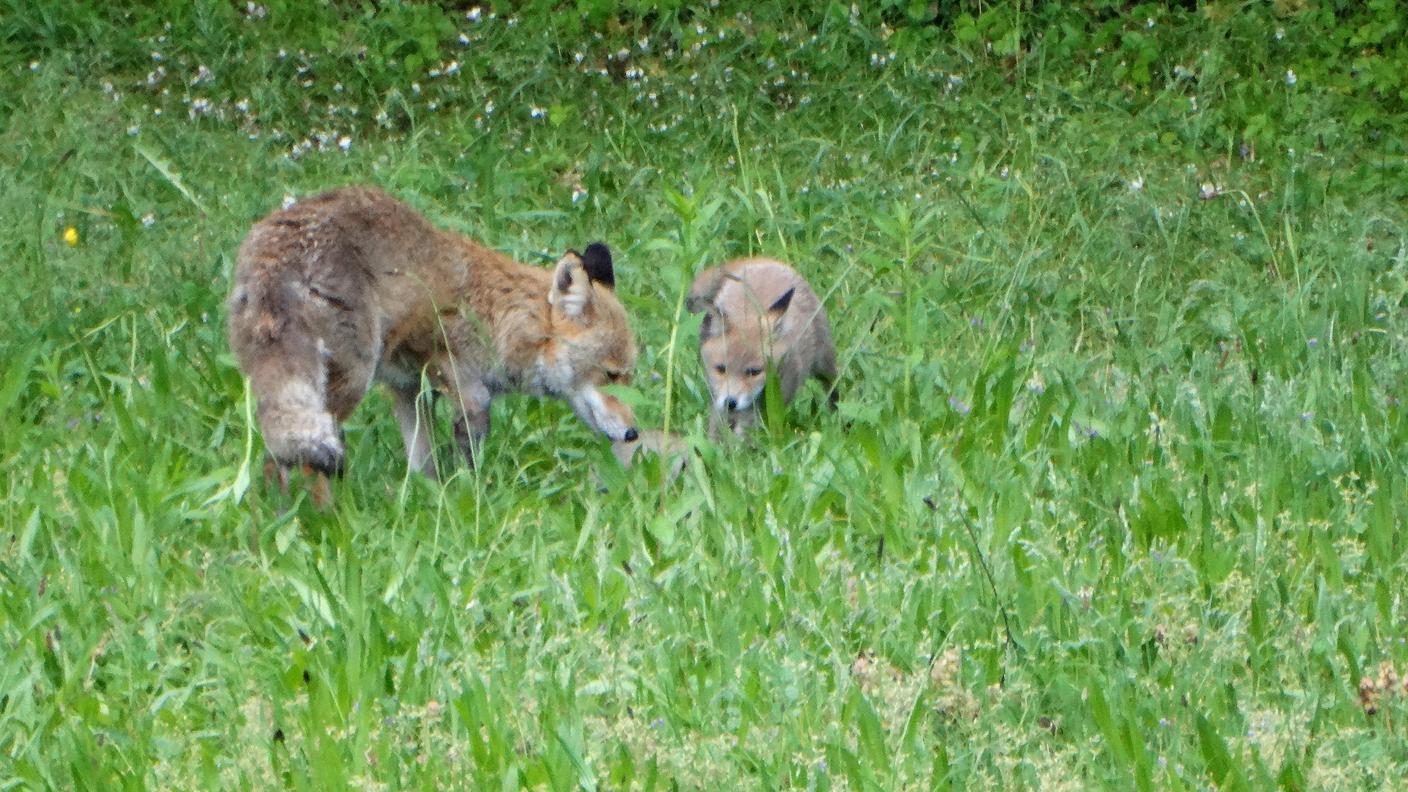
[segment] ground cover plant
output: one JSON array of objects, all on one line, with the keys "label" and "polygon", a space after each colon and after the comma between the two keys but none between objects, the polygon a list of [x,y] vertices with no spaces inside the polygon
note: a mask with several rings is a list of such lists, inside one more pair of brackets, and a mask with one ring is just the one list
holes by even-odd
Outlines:
[{"label": "ground cover plant", "polygon": [[[582,3],[4,3],[0,16],[0,261],[0,493],[0,788],[440,789],[1385,788],[1408,776],[1404,384],[1408,265],[1402,7],[1389,3],[818,4],[803,13],[768,4]],[[349,470],[330,514],[262,487],[248,393],[225,344],[223,303],[238,241],[251,222],[287,200],[350,181],[379,184],[450,226],[530,262],[600,237],[616,250],[618,287],[643,347],[632,398],[643,424],[683,431],[701,447],[675,482],[651,464],[620,471],[605,446],[560,404],[510,398],[497,409],[483,464],[439,485],[408,474],[386,397],[374,392],[348,426]],[[834,414],[814,386],[749,447],[702,443],[707,395],[683,294],[697,269],[749,252],[791,260],[824,297],[838,343],[842,396]]]}]

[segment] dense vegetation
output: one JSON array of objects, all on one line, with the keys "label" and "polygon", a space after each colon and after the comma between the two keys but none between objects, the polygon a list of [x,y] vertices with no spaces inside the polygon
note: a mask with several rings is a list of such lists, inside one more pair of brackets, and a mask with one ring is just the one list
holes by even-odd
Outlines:
[{"label": "dense vegetation", "polygon": [[[1408,50],[1401,2],[820,3],[804,14],[766,3],[521,2],[481,6],[323,2],[93,4],[6,0],[0,7],[0,243],[6,280],[0,376],[0,788],[729,788],[1366,789],[1408,777],[1408,610],[1405,308],[1408,304]],[[264,486],[247,390],[224,342],[223,305],[235,250],[247,226],[285,200],[351,181],[380,184],[447,225],[533,263],[601,237],[617,250],[617,281],[643,347],[632,398],[645,423],[685,431],[698,451],[676,482],[649,464],[625,472],[564,405],[514,397],[498,404],[484,464],[439,485],[407,473],[387,398],[375,393],[349,424],[350,469],[330,514]],[[706,394],[682,293],[698,268],[754,251],[791,260],[825,297],[841,355],[843,396],[834,414],[814,387],[751,445],[713,446],[702,437]]]}]

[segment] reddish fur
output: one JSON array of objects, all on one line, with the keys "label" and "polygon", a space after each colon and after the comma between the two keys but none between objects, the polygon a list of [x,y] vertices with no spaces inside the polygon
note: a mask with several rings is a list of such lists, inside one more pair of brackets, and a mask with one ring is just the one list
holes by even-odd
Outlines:
[{"label": "reddish fur", "polygon": [[[421,372],[457,405],[456,434],[467,457],[488,428],[489,403],[493,395],[514,390],[569,399],[581,415],[605,432],[620,435],[635,422],[625,405],[595,389],[614,372],[618,381],[627,380],[635,358],[635,344],[624,312],[612,289],[591,280],[580,256],[569,252],[554,271],[520,264],[461,235],[434,227],[416,211],[375,188],[348,187],[303,200],[256,223],[241,246],[229,306],[229,342],[258,399],[260,427],[272,456],[284,468],[306,464],[323,473],[339,472],[344,460],[340,424],[356,408],[375,379],[390,384],[412,464],[433,475],[424,425],[429,415],[418,395]],[[610,271],[609,253],[602,246],[592,264]],[[588,392],[599,409],[581,406]]]}]

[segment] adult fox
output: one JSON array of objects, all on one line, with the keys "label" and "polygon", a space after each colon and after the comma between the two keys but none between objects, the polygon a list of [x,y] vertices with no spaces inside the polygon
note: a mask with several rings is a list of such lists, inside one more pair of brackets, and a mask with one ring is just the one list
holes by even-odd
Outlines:
[{"label": "adult fox", "polygon": [[255,223],[240,248],[228,307],[230,343],[256,397],[259,428],[283,482],[289,468],[304,467],[322,474],[340,474],[346,459],[341,427],[375,380],[388,384],[411,468],[436,476],[428,429],[429,404],[419,397],[422,370],[435,390],[453,400],[455,440],[471,464],[490,425],[490,404],[496,394],[515,391],[564,399],[588,425],[615,441],[628,441],[638,434],[630,407],[599,389],[603,383],[629,383],[637,350],[625,313],[616,296],[610,250],[600,242],[564,255],[553,270],[520,264],[461,235],[436,228],[411,207],[372,187],[346,187],[302,200]]}]

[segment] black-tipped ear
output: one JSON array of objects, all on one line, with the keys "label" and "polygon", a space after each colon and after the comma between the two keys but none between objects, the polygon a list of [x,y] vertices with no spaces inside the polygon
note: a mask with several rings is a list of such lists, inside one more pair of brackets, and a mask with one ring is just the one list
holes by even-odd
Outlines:
[{"label": "black-tipped ear", "polygon": [[795,291],[795,287],[789,289],[783,294],[772,304],[768,310],[769,315],[774,319],[780,318],[785,313],[789,306]]},{"label": "black-tipped ear", "polygon": [[614,289],[614,274],[611,251],[606,245],[600,242],[594,242],[586,247],[581,256],[584,267],[590,280],[600,283],[610,289]]}]

